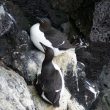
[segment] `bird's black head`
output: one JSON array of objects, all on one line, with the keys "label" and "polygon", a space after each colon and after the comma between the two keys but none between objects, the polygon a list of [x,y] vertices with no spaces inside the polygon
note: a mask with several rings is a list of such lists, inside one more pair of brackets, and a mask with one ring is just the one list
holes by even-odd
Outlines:
[{"label": "bird's black head", "polygon": [[41,43],[40,43],[42,46],[45,52],[45,57],[44,61],[48,62],[52,61],[52,60],[54,56],[54,52],[52,48],[48,47],[45,45]]},{"label": "bird's black head", "polygon": [[47,18],[41,18],[37,17],[37,19],[40,24],[40,29],[42,32],[46,32],[51,29],[51,23],[49,19]]}]

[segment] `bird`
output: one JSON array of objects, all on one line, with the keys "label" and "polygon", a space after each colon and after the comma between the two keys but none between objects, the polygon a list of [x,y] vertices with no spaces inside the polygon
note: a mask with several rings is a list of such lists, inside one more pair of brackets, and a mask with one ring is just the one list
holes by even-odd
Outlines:
[{"label": "bird", "polygon": [[73,47],[69,42],[67,39],[67,36],[63,33],[52,27],[50,20],[47,18],[38,18],[38,20],[39,22],[31,26],[30,30],[30,34],[31,40],[33,43],[40,51],[45,52],[43,48],[40,43],[40,42],[45,45],[53,49],[54,51],[54,55],[57,56],[60,54],[65,52],[65,50],[66,50]]},{"label": "bird", "polygon": [[48,47],[41,43],[40,43],[44,49],[45,53],[45,57],[42,64],[41,74],[37,77],[37,79],[35,83],[35,87],[36,87],[38,93],[42,99],[48,103],[53,105],[53,106],[57,107],[61,104],[59,104],[61,97],[63,93],[64,87],[64,78],[62,73],[60,69],[57,64],[56,64],[52,61],[54,56],[54,52],[52,48]]}]

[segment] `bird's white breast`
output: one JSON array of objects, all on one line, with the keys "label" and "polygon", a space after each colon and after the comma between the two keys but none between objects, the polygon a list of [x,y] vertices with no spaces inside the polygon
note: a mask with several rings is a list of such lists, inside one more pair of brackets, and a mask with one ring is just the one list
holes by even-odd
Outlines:
[{"label": "bird's white breast", "polygon": [[31,27],[30,32],[31,39],[33,43],[37,48],[43,52],[44,52],[44,50],[40,43],[40,42],[45,45],[49,47],[53,48],[52,45],[52,43],[48,40],[46,38],[43,32],[41,32],[39,26],[40,28],[40,24],[38,23],[36,24],[35,24]]},{"label": "bird's white breast", "polygon": [[65,52],[63,50],[59,50],[58,48],[53,47],[51,42],[47,39],[46,38],[44,34],[40,29],[39,26],[40,28],[40,24],[38,23],[36,24],[35,24],[31,27],[30,32],[30,36],[33,43],[37,48],[43,52],[44,52],[44,50],[40,43],[40,42],[46,46],[52,48],[54,51],[54,55],[56,56]]}]

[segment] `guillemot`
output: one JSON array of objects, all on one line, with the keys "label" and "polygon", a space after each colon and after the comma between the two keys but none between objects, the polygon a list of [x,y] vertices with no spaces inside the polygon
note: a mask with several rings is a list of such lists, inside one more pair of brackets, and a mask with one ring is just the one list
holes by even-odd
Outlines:
[{"label": "guillemot", "polygon": [[35,84],[36,90],[37,88],[38,93],[41,97],[42,99],[51,104],[54,106],[59,106],[59,102],[61,98],[63,92],[64,86],[64,79],[61,71],[59,67],[52,61],[54,56],[54,52],[52,48],[46,46],[41,43],[40,43],[44,49],[45,53],[45,57],[43,62],[42,65],[41,74],[39,75]]},{"label": "guillemot", "polygon": [[54,55],[56,56],[64,52],[65,52],[65,50],[73,47],[69,42],[67,39],[66,35],[63,33],[62,33],[56,29],[52,27],[50,20],[46,18],[38,18],[39,22],[39,23],[34,24],[30,29],[30,36],[33,43],[37,48],[43,52],[45,52],[43,48],[40,43],[40,42],[46,46],[47,46],[53,49],[54,51]]}]

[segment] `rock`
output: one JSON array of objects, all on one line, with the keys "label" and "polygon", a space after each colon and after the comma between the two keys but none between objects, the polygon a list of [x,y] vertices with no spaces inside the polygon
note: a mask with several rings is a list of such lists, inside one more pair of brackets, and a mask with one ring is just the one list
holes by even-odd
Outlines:
[{"label": "rock", "polygon": [[110,108],[110,104],[109,106],[110,100],[110,89],[107,89],[103,90],[102,94],[99,99],[98,103],[95,109],[96,110],[102,110],[104,107],[104,110],[109,110]]},{"label": "rock", "polygon": [[[26,51],[28,49],[29,43],[29,37],[26,31],[21,31],[21,29],[26,29],[26,25],[24,25],[25,23],[28,24],[25,19],[23,15],[23,14],[20,13],[20,9],[18,8],[16,7],[18,6],[13,5],[13,3],[9,1],[6,1],[2,0],[1,2],[0,9],[1,7],[0,12],[1,19],[0,22],[0,32],[1,30],[0,35],[1,35],[0,40],[0,56],[3,61],[8,65],[11,65],[12,63],[12,57],[13,51],[15,51],[16,49],[16,51],[20,50],[20,52],[22,51]],[[12,8],[13,6],[13,10]],[[28,43],[28,47],[27,45]]]},{"label": "rock", "polygon": [[14,18],[10,15],[11,14],[7,12],[5,6],[3,5],[3,1],[1,5],[0,3],[0,58],[2,59],[6,59],[8,63],[9,61],[11,64],[11,55],[14,48],[15,48],[12,36],[15,31],[13,30],[14,26]]},{"label": "rock", "polygon": [[[31,49],[33,49],[33,44],[31,42],[30,38],[28,34],[25,30],[21,30],[23,29],[27,29],[28,26],[27,25],[29,23],[25,22],[27,21],[23,15],[20,11],[20,10],[17,6],[13,5],[13,3],[9,1],[2,1],[2,6],[1,4],[0,9],[1,13],[0,11],[1,18],[0,22],[2,23],[0,26],[1,27],[1,31],[0,33],[2,36],[0,38],[0,57],[5,64],[11,68],[12,68],[25,78],[27,81],[26,75],[25,75],[27,71],[26,72],[25,65],[26,62],[20,61],[20,57],[24,54]],[[13,10],[12,8],[13,6]],[[25,24],[26,23],[26,26]],[[27,76],[28,78],[28,75]]]},{"label": "rock", "polygon": [[19,30],[21,31],[17,31],[19,32],[15,34],[15,38],[14,36],[13,38],[15,45],[15,51],[22,52],[28,51],[28,50],[32,49],[32,45],[33,45],[30,39],[30,37],[26,31],[24,30]]},{"label": "rock", "polygon": [[100,76],[99,79],[100,77],[100,81],[103,89],[105,88],[108,89],[106,88],[110,89],[110,81],[109,83],[110,79],[110,63],[109,61],[108,65],[104,65]]},{"label": "rock", "polygon": [[11,14],[6,11],[6,8],[2,3],[0,7],[2,8],[0,9],[3,13],[4,11],[4,15],[1,15],[1,18],[0,23],[1,21],[0,25],[1,29],[0,30],[1,30],[0,35],[1,33],[0,42],[0,58],[4,60],[5,59],[8,64],[10,63],[11,64],[12,63],[11,59],[12,61],[11,56],[12,52],[15,47],[13,40],[12,35],[15,34],[16,28],[14,31],[13,27],[14,29],[14,18],[10,15]]},{"label": "rock", "polygon": [[77,73],[80,78],[81,76],[85,78],[86,77],[85,70],[85,65],[81,62],[77,62]]},{"label": "rock", "polygon": [[75,49],[73,48],[67,50],[66,51],[58,56],[56,56],[53,60],[60,68],[65,76],[67,73],[67,71],[71,71],[70,70],[74,72],[73,75],[76,75],[77,62],[77,58],[75,53]]},{"label": "rock", "polygon": [[17,29],[18,27],[18,31],[19,29],[22,30],[28,30],[30,27],[30,22],[29,21],[25,16],[23,12],[20,7],[14,4],[12,4],[14,3],[10,1],[12,0],[8,1],[2,0],[5,2],[3,2],[5,5],[6,10],[4,11],[6,11],[14,18],[15,22],[15,26],[14,31],[16,27]]},{"label": "rock", "polygon": [[101,73],[100,78],[99,76],[101,87],[101,94],[103,95],[100,96],[100,100],[98,101],[98,105],[96,109],[97,110],[102,110],[100,109],[104,108],[104,110],[109,110],[110,108],[109,104],[110,102],[110,62],[106,65],[104,65]]},{"label": "rock", "polygon": [[[110,24],[109,18],[110,18],[109,14],[110,10],[109,6],[110,8],[110,1],[108,0],[101,0],[100,2],[96,4],[95,9],[93,23],[93,25],[91,29],[90,38],[92,42],[91,44],[92,46],[91,45],[91,50],[93,50],[93,53],[95,57],[97,57],[99,63],[101,60],[102,64],[100,62],[101,66],[101,70],[103,66],[103,65],[107,65],[110,58],[109,52],[108,52],[109,50],[108,49],[110,45],[109,39],[110,27],[109,22]],[[95,54],[95,49],[98,52]]]},{"label": "rock", "polygon": [[30,1],[32,0],[25,1],[21,2],[23,1],[15,0],[10,0],[14,2],[14,4],[16,4],[20,6],[25,14],[31,22],[33,24],[34,24],[38,21],[37,18],[38,17],[47,18],[47,17],[51,19],[52,25],[53,25],[58,28],[58,26],[59,28],[61,24],[67,21],[68,21],[67,15],[62,11],[59,11],[52,9],[50,3],[49,5],[49,1],[45,0],[41,0],[35,1],[37,0]]},{"label": "rock", "polygon": [[1,3],[0,6],[0,36],[1,36],[10,31],[13,25],[13,21],[12,17],[9,13],[5,11],[4,7]]},{"label": "rock", "polygon": [[[28,34],[26,33],[28,32],[21,30],[23,31],[18,31],[17,33],[12,36],[11,37],[9,33],[8,38],[7,37],[1,38],[1,46],[0,44],[1,53],[0,51],[1,55],[2,61],[6,62],[4,63],[7,64],[9,66],[13,67],[13,68],[16,66],[13,66],[14,62],[16,62],[15,60],[19,59],[19,58],[21,54],[26,52],[30,50],[33,46],[30,39]],[[19,70],[17,67],[18,71],[19,71]],[[4,46],[3,44],[4,42]]]},{"label": "rock", "polygon": [[62,0],[64,1],[60,0],[53,0],[55,1],[50,0],[51,2],[51,4],[54,9],[58,9],[63,11],[68,12],[71,10],[75,10],[80,7],[81,3],[85,0],[80,0],[76,1],[74,0],[70,0],[68,3],[68,0]]},{"label": "rock", "polygon": [[110,13],[109,15],[110,11],[110,1],[108,0],[101,0],[101,3],[100,1],[97,5],[96,3],[95,9],[93,21],[93,25],[91,31],[90,38],[92,42],[102,42],[104,43],[109,42],[110,44]]},{"label": "rock", "polygon": [[31,98],[31,96],[29,92],[26,84],[23,78],[13,71],[12,70],[8,70],[1,66],[0,67],[0,109],[3,110],[35,110],[35,107]]},{"label": "rock", "polygon": [[[79,28],[80,32],[81,32],[86,36],[88,36],[90,33],[91,28],[92,24],[93,15],[95,3],[101,0],[90,0],[92,1],[84,0],[70,0],[68,3],[68,0],[50,0],[42,0],[38,1],[34,0],[33,1],[29,0],[28,1],[24,0],[23,1],[15,0],[10,0],[15,4],[16,4],[21,7],[23,11],[28,18],[31,22],[31,24],[36,24],[34,23],[38,22],[37,17],[48,18],[51,20],[53,26],[57,28],[58,29],[60,29],[62,24],[68,22],[70,19],[70,22],[72,25],[71,30],[70,34],[71,33],[69,37],[71,37],[78,34],[75,29],[76,27]],[[71,22],[70,17],[72,20]],[[74,24],[76,25],[73,25]]]},{"label": "rock", "polygon": [[75,28],[77,27],[80,31],[81,32],[87,37],[90,33],[91,28],[92,24],[93,14],[94,10],[94,6],[95,2],[99,1],[97,0],[90,0],[92,1],[84,0],[70,0],[68,3],[68,0],[53,0],[55,1],[51,0],[48,0],[54,9],[56,9],[67,13],[68,17],[68,18],[72,18],[68,20],[70,20],[71,26],[72,24],[70,35],[69,37],[72,37],[74,35],[76,36],[78,34]]},{"label": "rock", "polygon": [[70,31],[70,24],[71,26],[70,22],[66,22],[66,23],[61,24],[62,32],[66,33],[67,35]]},{"label": "rock", "polygon": [[[44,58],[44,54],[41,52],[37,50],[27,50],[29,51],[22,52],[18,51],[18,52],[15,51],[12,56],[13,56],[13,61],[12,66],[15,70],[19,71],[19,72],[25,79],[27,83],[31,83],[32,85],[32,83],[35,79],[36,73],[38,76],[41,72],[42,63]],[[69,49],[65,51],[66,52],[62,54],[56,57],[55,57],[53,61],[57,63],[61,69],[64,75],[66,75],[67,71],[72,71],[74,72],[73,75],[77,75],[76,72],[77,64],[77,60],[75,52],[75,51],[74,47],[73,49]]]},{"label": "rock", "polygon": [[41,72],[42,63],[44,58],[44,54],[42,52],[35,50],[37,51],[33,50],[30,50],[30,51],[19,53],[21,52],[14,52],[13,57],[14,55],[14,60],[12,65],[14,69],[18,70],[21,75],[23,76],[28,84],[32,84],[32,83],[35,79],[36,78],[36,74],[40,74]]},{"label": "rock", "polygon": [[[23,16],[20,15],[19,12],[16,12],[13,3],[9,2],[8,3],[10,4],[1,7],[1,12],[3,16],[3,20],[6,20],[6,25],[3,21],[4,28],[2,25],[1,29],[5,30],[5,26],[7,31],[4,31],[4,32],[0,38],[0,57],[5,64],[6,64],[11,68],[16,71],[22,76],[23,76],[26,81],[28,84],[33,82],[36,77],[35,76],[40,74],[41,72],[42,62],[44,58],[44,54],[39,51],[35,48],[31,42],[28,33],[23,29],[30,29],[24,26],[25,22],[28,26],[28,22],[22,21]],[[66,52],[54,58],[54,62],[58,64],[58,65],[61,69],[65,78],[65,83],[66,87],[64,95],[61,100],[65,103],[61,102],[61,107],[59,108],[53,108],[52,106],[48,105],[41,100],[38,96],[34,97],[36,101],[35,100],[35,104],[37,109],[48,109],[56,109],[60,110],[64,109],[77,110],[85,110],[85,105],[87,106],[91,105],[94,99],[94,95],[91,91],[87,92],[88,88],[92,87],[91,83],[87,85],[86,79],[86,75],[84,70],[88,69],[88,73],[91,79],[92,79],[90,74],[95,75],[95,79],[98,75],[94,73],[100,73],[100,72],[96,70],[99,70],[99,65],[103,66],[102,65],[102,61],[101,63],[100,60],[105,62],[108,59],[101,59],[105,54],[101,47],[100,47],[98,55],[96,54],[97,52],[94,47],[94,51],[91,49],[93,45],[88,49],[87,47],[87,52],[85,52],[82,56],[80,52],[80,57],[81,55],[85,61],[85,59],[87,60],[86,65],[90,65],[84,69],[84,65],[80,63],[77,66],[77,60],[76,56],[75,49],[69,49],[65,51]],[[63,38],[67,38],[68,31],[66,30],[69,28],[67,23],[67,28],[64,23],[63,25],[64,26],[60,28],[61,24],[68,21],[67,16],[68,15],[61,11],[66,9],[65,8],[65,4],[60,11],[61,6],[57,11],[56,5],[55,8],[54,9],[50,8],[50,5],[49,5],[47,0],[36,1],[34,0],[23,1],[13,0],[15,4],[15,2],[22,8],[26,15],[30,18],[32,18],[31,20],[36,23],[36,15],[40,16],[41,17],[47,17],[51,19],[53,25],[58,28],[59,30],[58,30],[56,28],[57,33],[55,37],[58,41],[60,40],[59,35],[65,37]],[[89,17],[92,16],[91,12],[91,8],[88,10],[88,8],[86,10],[86,6],[92,5],[93,7],[94,3],[93,0],[89,2],[89,1],[84,0],[76,1],[70,1],[70,3],[66,0],[67,1],[62,1],[58,0],[58,4],[57,5],[60,5],[67,3],[66,7],[69,16],[73,21],[69,21],[72,23],[74,22],[75,25],[78,30],[84,33],[87,35],[87,30],[89,30],[88,25],[91,21],[91,18],[89,23],[87,23],[87,27],[83,29],[82,27],[83,21],[85,17]],[[84,14],[87,10],[90,11],[91,13],[90,13],[86,16]],[[63,29],[64,33],[59,32],[60,29]],[[68,3],[72,7],[72,11],[68,5]],[[14,13],[18,13],[18,15],[14,17]],[[12,25],[8,24],[10,20],[11,23],[12,21]],[[4,16],[4,12],[9,13]],[[78,14],[74,15],[76,11],[77,13]],[[76,2],[76,7],[73,7],[75,5]],[[13,7],[14,9],[15,12],[13,12]],[[40,104],[36,102],[41,102]],[[85,87],[85,85],[87,86],[89,87]],[[83,16],[84,18],[82,21]],[[86,22],[83,23],[86,24]],[[72,97],[72,99],[69,98]],[[70,4],[72,3],[73,5]],[[92,51],[93,53],[90,52]],[[100,55],[101,57],[98,56]],[[93,67],[95,66],[96,68]],[[85,104],[87,103],[88,105]]]},{"label": "rock", "polygon": [[110,1],[108,0],[101,0],[101,1],[96,3],[95,5],[95,9],[93,19],[93,25],[91,29],[90,36],[89,34],[90,40],[90,44],[88,48],[81,51],[77,55],[78,60],[84,63],[86,66],[85,70],[87,78],[91,79],[92,80],[98,80],[102,70],[103,66],[103,65],[107,65],[110,59],[109,47],[110,47],[109,37],[106,36],[109,36],[110,27],[109,24],[110,22],[109,20],[110,16],[109,18],[110,7],[109,9],[110,5]]},{"label": "rock", "polygon": [[110,104],[109,106],[110,100],[110,89],[102,91],[104,92],[104,94],[102,98],[102,102],[105,109],[108,110],[110,109]]}]

